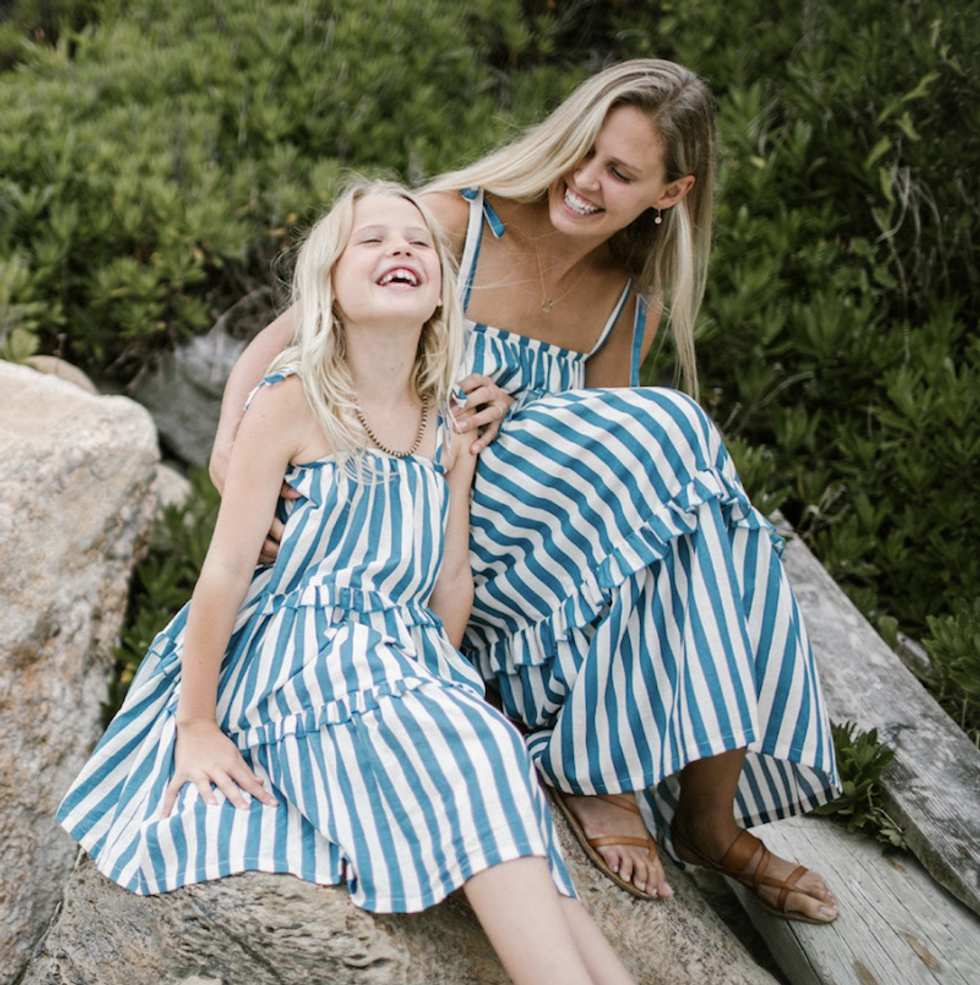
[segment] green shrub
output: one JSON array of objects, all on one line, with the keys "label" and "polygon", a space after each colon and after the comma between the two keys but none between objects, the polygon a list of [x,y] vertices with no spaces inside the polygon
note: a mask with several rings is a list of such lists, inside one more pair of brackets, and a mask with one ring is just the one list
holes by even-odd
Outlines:
[{"label": "green shrub", "polygon": [[893,3],[864,0],[845,9],[830,3],[800,5],[776,1],[760,13],[757,5],[656,3],[645,10],[630,4],[620,20],[627,54],[663,54],[689,64],[712,82],[719,98],[724,155],[712,271],[699,336],[702,389],[760,503],[778,504],[834,576],[873,622],[896,618],[912,636],[924,633],[928,618],[948,611],[952,598],[976,597],[980,574],[980,340],[980,281],[975,244],[980,238],[980,183],[974,163],[980,150],[980,9],[951,13],[935,0]]},{"label": "green shrub", "polygon": [[135,567],[131,584],[129,606],[119,645],[114,652],[116,668],[106,709],[106,722],[118,710],[136,671],[153,640],[191,595],[207,552],[217,515],[220,498],[205,469],[190,470],[191,493],[185,504],[166,506],[155,523],[146,553]]},{"label": "green shrub", "polygon": [[951,615],[928,618],[929,636],[923,641],[931,658],[930,681],[942,703],[976,744],[980,747],[980,598],[958,600]]},{"label": "green shrub", "polygon": [[234,0],[203,4],[148,0],[124,4],[107,0],[97,6],[99,26],[73,35],[73,45],[29,44],[18,70],[0,90],[0,264],[13,267],[5,331],[20,323],[50,349],[63,334],[69,355],[88,368],[111,369],[125,382],[152,353],[207,325],[251,287],[269,282],[269,264],[330,197],[343,169],[399,173],[415,180],[473,155],[500,135],[499,102],[514,97],[528,116],[541,116],[545,99],[560,91],[565,72],[533,69],[520,84],[490,73],[483,58],[534,60],[547,45],[547,29],[531,30],[516,0],[484,0],[467,6],[408,0],[365,0],[340,6],[320,0],[280,5]]},{"label": "green shrub", "polygon": [[880,782],[883,771],[894,758],[894,752],[878,741],[876,728],[866,732],[858,732],[855,723],[847,722],[841,725],[833,723],[832,731],[842,790],[841,796],[817,809],[814,813],[832,818],[845,826],[850,833],[861,829],[874,836],[876,840],[890,847],[905,850],[907,846],[903,831],[882,808],[880,802]]}]

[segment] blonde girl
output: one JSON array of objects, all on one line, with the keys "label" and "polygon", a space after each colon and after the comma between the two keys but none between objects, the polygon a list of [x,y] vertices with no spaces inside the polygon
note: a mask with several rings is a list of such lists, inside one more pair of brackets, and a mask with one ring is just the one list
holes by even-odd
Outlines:
[{"label": "blonde girl", "polygon": [[[139,894],[153,894],[248,870],[288,873],[319,884],[346,884],[355,903],[374,912],[417,912],[462,887],[514,981],[624,985],[632,980],[576,899],[558,850],[547,807],[519,733],[483,700],[483,681],[457,650],[473,597],[467,546],[468,496],[475,456],[449,425],[448,405],[461,353],[462,319],[448,254],[423,203],[396,184],[356,183],[314,228],[299,255],[295,279],[296,318],[294,336],[249,400],[230,462],[214,536],[191,601],[155,639],[120,712],[61,806],[59,818],[107,876]],[[278,501],[285,525],[276,562],[256,569],[254,563]],[[278,500],[283,477],[296,496]]]}]

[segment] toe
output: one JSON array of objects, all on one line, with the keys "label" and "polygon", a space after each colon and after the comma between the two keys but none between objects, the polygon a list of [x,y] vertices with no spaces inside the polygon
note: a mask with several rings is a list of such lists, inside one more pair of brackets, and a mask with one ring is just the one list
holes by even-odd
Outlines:
[{"label": "toe", "polygon": [[674,890],[667,881],[664,871],[659,859],[651,864],[651,874],[649,880],[649,887],[655,887],[656,895],[663,898],[668,898],[674,896]]},{"label": "toe", "polygon": [[613,847],[599,849],[599,853],[613,873],[621,874],[624,859],[620,852]]},{"label": "toe", "polygon": [[621,861],[618,872],[620,876],[625,882],[633,882],[634,868],[633,860],[628,855],[624,855]]},{"label": "toe", "polygon": [[838,907],[834,904],[830,904],[810,895],[799,893],[791,893],[787,899],[787,904],[786,908],[788,912],[798,912],[814,920],[829,923],[836,919],[839,913]]}]

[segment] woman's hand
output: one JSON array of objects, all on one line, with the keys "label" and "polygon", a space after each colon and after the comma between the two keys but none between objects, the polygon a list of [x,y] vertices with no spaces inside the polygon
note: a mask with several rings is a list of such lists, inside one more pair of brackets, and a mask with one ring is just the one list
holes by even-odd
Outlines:
[{"label": "woman's hand", "polygon": [[170,815],[180,790],[186,783],[194,783],[206,804],[217,805],[217,799],[212,787],[216,786],[236,808],[243,809],[248,806],[243,791],[269,806],[277,806],[278,802],[245,762],[235,744],[224,734],[213,720],[196,719],[177,726],[174,774],[166,789],[161,812],[162,818]]},{"label": "woman's hand", "polygon": [[490,377],[480,374],[470,374],[458,384],[467,396],[466,403],[453,412],[456,425],[459,431],[464,432],[483,429],[478,440],[471,447],[471,451],[476,455],[490,444],[497,436],[502,421],[516,400],[502,390]]}]

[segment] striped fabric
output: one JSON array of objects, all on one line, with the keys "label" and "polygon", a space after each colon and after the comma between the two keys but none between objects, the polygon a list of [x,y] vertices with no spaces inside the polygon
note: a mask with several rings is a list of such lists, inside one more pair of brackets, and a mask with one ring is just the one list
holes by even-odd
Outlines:
[{"label": "striped fabric", "polygon": [[358,482],[332,457],[289,468],[286,479],[303,497],[282,504],[288,519],[277,563],[257,569],[221,668],[217,719],[280,803],[270,808],[253,799],[246,810],[237,810],[217,791],[218,805],[207,806],[193,786],[185,786],[169,819],[157,816],[165,787],[171,776],[187,606],[154,640],[120,711],[61,805],[58,819],[92,856],[103,873],[135,893],[153,894],[247,870],[289,873],[319,884],[347,883],[354,903],[378,912],[416,911],[436,903],[477,872],[503,861],[528,855],[547,856],[558,890],[573,896],[538,780],[517,730],[483,700],[483,683],[472,666],[451,646],[437,618],[425,605],[437,578],[448,498],[441,464],[429,459],[368,452],[375,481]]},{"label": "striped fabric", "polygon": [[[547,783],[574,793],[636,792],[649,829],[665,834],[676,803],[676,773],[691,761],[734,749],[749,748],[735,804],[739,822],[752,825],[816,807],[835,795],[837,780],[830,732],[809,641],[780,560],[781,542],[769,523],[750,504],[716,428],[696,404],[680,392],[659,388],[584,390],[586,355],[471,321],[468,368],[489,375],[518,400],[497,438],[480,456],[473,498],[470,551],[476,580],[476,605],[463,649],[500,693],[504,712],[530,729],[528,748]],[[484,220],[492,208],[470,192],[471,220],[460,276],[465,297],[471,293]],[[496,216],[486,223],[495,236],[506,234]],[[605,341],[618,308],[597,343]]]}]

